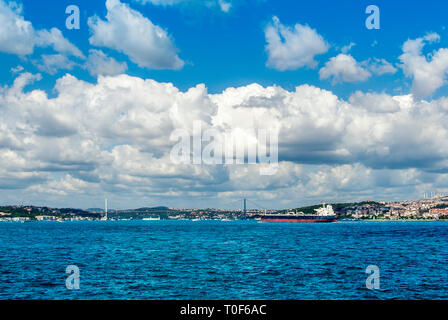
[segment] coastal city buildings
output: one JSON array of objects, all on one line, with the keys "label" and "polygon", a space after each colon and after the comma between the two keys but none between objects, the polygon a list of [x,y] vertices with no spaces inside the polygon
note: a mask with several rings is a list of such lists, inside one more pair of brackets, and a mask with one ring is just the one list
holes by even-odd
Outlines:
[{"label": "coastal city buildings", "polygon": [[[440,195],[419,200],[410,200],[398,202],[377,201],[367,201],[356,203],[333,203],[334,211],[339,220],[408,220],[412,219],[425,220],[431,220],[448,219],[448,196]],[[266,214],[273,215],[282,213],[286,210],[233,209],[199,208],[180,208],[154,207],[125,210],[109,210],[107,220],[219,220],[224,221],[246,219],[253,219]],[[30,206],[6,206],[0,208],[0,221],[16,221],[20,222],[33,221],[47,221],[104,220],[106,210],[96,209],[81,210],[77,209],[60,209]],[[294,209],[299,212],[314,212],[320,205]]]}]

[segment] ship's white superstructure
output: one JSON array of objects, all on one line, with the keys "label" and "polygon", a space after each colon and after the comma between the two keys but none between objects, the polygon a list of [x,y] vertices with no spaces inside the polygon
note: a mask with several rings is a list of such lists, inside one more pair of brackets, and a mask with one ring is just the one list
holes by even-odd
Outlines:
[{"label": "ship's white superstructure", "polygon": [[313,209],[316,211],[316,215],[319,216],[335,216],[334,211],[331,205],[326,205],[326,207],[324,202],[323,207],[317,209]]},{"label": "ship's white superstructure", "polygon": [[316,222],[320,223],[325,222],[336,222],[337,218],[331,205],[327,205],[323,204],[323,206],[317,209],[314,209],[316,213],[307,213],[295,211],[290,211],[285,214],[277,214],[261,215],[261,222],[300,222],[304,223],[309,222]]},{"label": "ship's white superstructure", "polygon": [[[320,216],[334,216],[335,214],[332,206],[330,205],[325,205],[325,203],[324,202],[323,206],[317,209],[313,209],[317,212],[316,213],[315,215]],[[306,215],[304,212],[300,211],[300,212],[296,210],[297,211],[290,211],[285,215],[296,216],[301,216]]]}]

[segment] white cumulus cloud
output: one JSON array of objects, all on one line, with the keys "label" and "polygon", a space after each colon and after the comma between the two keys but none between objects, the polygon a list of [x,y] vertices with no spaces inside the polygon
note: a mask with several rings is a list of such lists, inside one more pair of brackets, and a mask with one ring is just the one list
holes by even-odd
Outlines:
[{"label": "white cumulus cloud", "polygon": [[[428,101],[415,101],[411,95],[393,96],[385,94],[356,92],[347,102],[330,91],[305,84],[289,91],[277,86],[264,87],[257,84],[227,89],[217,94],[209,94],[205,85],[199,85],[182,92],[172,84],[126,75],[100,76],[94,85],[67,74],[58,79],[50,97],[40,89],[25,90],[29,83],[40,79],[39,75],[21,73],[12,85],[0,88],[0,180],[1,196],[14,202],[22,196],[30,201],[55,198],[61,205],[77,205],[81,201],[90,203],[100,192],[125,207],[154,203],[178,206],[191,206],[191,199],[199,199],[194,205],[205,206],[212,201],[217,205],[244,195],[256,201],[266,199],[280,207],[293,201],[352,200],[374,196],[390,198],[419,193],[422,180],[428,186],[448,189],[448,185],[436,172],[445,172],[448,167],[448,152],[445,146],[448,136],[448,102],[446,98]],[[257,142],[256,129],[276,128],[279,132],[279,170],[274,176],[260,176],[259,165],[208,165],[176,164],[171,161],[170,153],[176,142],[169,138],[176,128],[190,131],[197,120],[204,129],[212,128],[222,135],[229,135],[252,144]]]},{"label": "white cumulus cloud", "polygon": [[61,31],[57,28],[38,30],[34,29],[31,22],[25,20],[22,14],[21,8],[11,2],[9,6],[5,1],[0,0],[0,52],[2,52],[24,56],[32,55],[37,47],[50,47],[58,54],[44,54],[39,60],[33,59],[34,62],[41,71],[47,72],[52,74],[56,73],[59,68],[66,69],[72,69],[75,63],[69,60],[68,56],[72,56],[81,59],[85,58],[83,54],[77,47],[64,37]]},{"label": "white cumulus cloud", "polygon": [[67,70],[72,70],[76,64],[64,55],[60,54],[51,54],[49,55],[45,54],[41,56],[41,60],[34,62],[39,70],[53,75],[57,73],[60,69]]},{"label": "white cumulus cloud", "polygon": [[219,0],[219,3],[218,1],[221,10],[224,12],[229,12],[229,11],[232,6],[232,4],[231,3],[224,0]]},{"label": "white cumulus cloud", "polygon": [[423,37],[412,40],[407,40],[402,47],[403,53],[399,58],[402,63],[402,67],[405,75],[413,79],[412,89],[414,94],[419,98],[432,95],[434,92],[444,84],[446,75],[448,71],[448,48],[442,48],[434,52],[428,56],[422,55],[422,50],[425,45],[431,43],[436,42],[440,40],[440,36],[435,33],[430,33]]},{"label": "white cumulus cloud", "polygon": [[371,77],[371,73],[363,66],[350,55],[346,54],[340,54],[335,57],[332,57],[319,72],[320,79],[332,79],[333,84],[341,82],[356,82],[365,81]]},{"label": "white cumulus cloud", "polygon": [[50,46],[56,51],[63,54],[68,55],[74,56],[80,58],[85,58],[81,51],[74,45],[63,36],[61,31],[56,28],[52,28],[50,31],[46,30],[42,30],[37,32],[37,45],[42,46]]},{"label": "white cumulus cloud", "polygon": [[108,57],[105,53],[100,50],[95,50],[93,49],[89,51],[89,55],[87,59],[86,66],[85,66],[89,72],[92,76],[105,75],[115,75],[123,73],[127,71],[127,62],[120,62],[116,61],[113,57]]},{"label": "white cumulus cloud", "polygon": [[92,34],[89,40],[92,45],[114,49],[129,56],[130,60],[142,67],[153,69],[180,69],[184,66],[184,62],[177,55],[177,49],[167,31],[153,23],[139,12],[130,8],[127,4],[123,4],[118,0],[107,0],[106,5],[107,11],[106,20],[103,20],[96,16],[88,18],[88,24]]},{"label": "white cumulus cloud", "polygon": [[0,51],[18,55],[29,55],[33,53],[35,46],[43,47],[47,47],[51,46],[54,50],[61,54],[72,55],[76,57],[83,58],[82,52],[65,38],[60,30],[56,28],[49,30],[42,30],[36,31],[33,27],[31,22],[25,20],[21,14],[21,10],[13,6],[7,5],[5,1],[0,0]]},{"label": "white cumulus cloud", "polygon": [[283,25],[277,17],[273,17],[272,22],[268,24],[264,31],[267,44],[266,49],[268,56],[267,66],[281,71],[290,70],[295,70],[306,66],[310,68],[315,68],[319,63],[314,59],[316,55],[322,54],[328,51],[329,46],[323,38],[317,31],[306,25],[297,24],[293,27]]},{"label": "white cumulus cloud", "polygon": [[31,22],[25,20],[20,14],[20,10],[15,10],[9,6],[2,0],[0,0],[0,51],[13,54],[22,55],[28,55],[33,53],[35,41],[35,32]]},{"label": "white cumulus cloud", "polygon": [[364,93],[360,91],[356,91],[349,99],[350,103],[355,107],[364,108],[371,112],[377,112],[392,113],[400,111],[400,105],[399,101],[388,95],[384,93]]},{"label": "white cumulus cloud", "polygon": [[384,59],[373,58],[373,62],[370,63],[369,68],[372,72],[378,75],[390,74],[394,74],[398,71],[397,70],[391,63]]}]

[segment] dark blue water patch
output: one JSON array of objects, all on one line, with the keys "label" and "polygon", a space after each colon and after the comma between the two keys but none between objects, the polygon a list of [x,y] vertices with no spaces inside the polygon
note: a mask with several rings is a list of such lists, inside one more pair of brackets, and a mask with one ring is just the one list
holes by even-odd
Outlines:
[{"label": "dark blue water patch", "polygon": [[[48,222],[16,223],[0,223],[0,299],[448,299],[448,293],[448,222],[341,222],[330,224],[318,224],[258,223],[251,221],[220,222],[206,221],[196,222],[184,221],[122,221],[118,222],[77,222],[55,223]],[[65,285],[67,275],[64,271],[68,265],[77,265],[81,271],[80,290],[68,290]],[[366,289],[366,268],[370,264],[380,268],[380,290]]]}]

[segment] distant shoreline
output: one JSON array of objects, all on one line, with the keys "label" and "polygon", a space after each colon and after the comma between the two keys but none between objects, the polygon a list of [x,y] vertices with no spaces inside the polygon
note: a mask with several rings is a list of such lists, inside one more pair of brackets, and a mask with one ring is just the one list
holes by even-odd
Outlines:
[{"label": "distant shoreline", "polygon": [[[200,222],[227,222],[244,221],[257,222],[257,220],[251,219],[245,219],[247,220],[239,219],[226,220],[214,219],[161,219],[157,220],[137,219],[112,219],[108,220],[94,219],[78,219],[56,220],[41,220],[21,218],[17,219],[0,218],[0,222],[9,223],[19,223],[40,222],[47,223],[80,222],[115,222],[134,221],[156,222],[177,221]],[[335,221],[338,222],[448,222],[448,219],[342,219]],[[295,223],[291,222],[285,224],[305,224],[303,223]]]},{"label": "distant shoreline", "polygon": [[448,221],[448,219],[340,219],[342,220],[338,220],[338,222],[348,222],[346,221],[355,222],[423,222],[446,221]]}]

